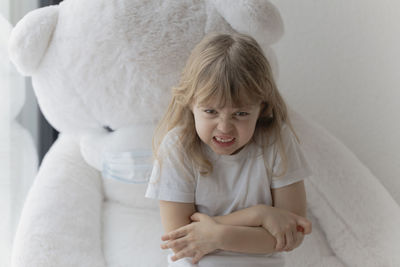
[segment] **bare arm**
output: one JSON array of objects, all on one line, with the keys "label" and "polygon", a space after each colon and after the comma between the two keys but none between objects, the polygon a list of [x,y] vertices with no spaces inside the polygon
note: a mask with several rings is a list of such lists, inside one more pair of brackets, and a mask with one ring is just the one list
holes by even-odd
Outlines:
[{"label": "bare arm", "polygon": [[236,211],[232,213],[226,215],[213,217],[215,221],[221,224],[239,226],[248,226],[252,227],[261,226],[262,224],[262,215],[265,209],[261,206],[267,206],[263,205],[256,205],[240,210]]},{"label": "bare arm", "polygon": [[[218,249],[236,252],[259,254],[266,254],[274,252],[275,242],[275,238],[262,227],[251,227],[224,225],[220,224],[205,214],[195,213],[195,207],[193,203],[180,203],[176,202],[160,201],[160,211],[162,223],[166,233],[161,239],[167,242],[161,245],[163,249],[171,248],[175,254],[171,259],[176,260],[185,257],[193,257],[195,263],[203,256]],[[185,248],[190,246],[190,249]]]},{"label": "bare arm", "polygon": [[[285,187],[280,188],[271,190],[272,194],[273,203],[273,207],[274,207],[286,210],[303,217],[306,217],[306,197],[304,185],[303,180]],[[266,207],[268,206],[260,204],[247,208],[233,212],[233,213],[222,216],[213,217],[218,223],[230,225],[253,226],[262,226],[262,213],[267,211]]]},{"label": "bare arm", "polygon": [[[191,222],[190,216],[196,211],[194,203],[184,203],[164,201],[159,201],[161,221],[166,234],[181,227],[190,224]],[[175,253],[177,252],[172,248]]]},{"label": "bare arm", "polygon": [[283,187],[271,190],[272,193],[273,205],[275,207],[287,210],[296,214],[303,217],[306,217],[306,195],[305,190],[304,183],[305,182],[301,181],[296,183]]},{"label": "bare arm", "polygon": [[[194,204],[160,201],[160,207],[163,225],[166,231],[162,239],[169,242],[162,244],[163,249],[171,248],[176,253],[172,259],[175,260],[185,257],[193,257],[193,263],[198,262],[201,257],[217,249],[227,250],[228,251],[255,254],[269,254],[283,249],[288,251],[299,245],[302,239],[303,233],[299,233],[297,237],[286,237],[288,241],[283,243],[287,247],[277,248],[278,243],[284,236],[277,239],[274,234],[266,230],[269,223],[273,225],[280,225],[280,222],[286,222],[290,219],[303,225],[306,234],[311,232],[311,224],[306,219],[286,210],[297,212],[305,211],[305,193],[300,191],[304,190],[303,181],[283,188],[273,190],[274,202],[278,207],[269,207],[265,205],[259,205],[238,211],[225,216],[219,216],[214,219],[204,214],[196,213],[192,215],[195,210]],[[301,195],[298,201],[296,195]]]},{"label": "bare arm", "polygon": [[220,249],[228,251],[245,253],[254,254],[268,254],[276,252],[275,248],[276,246],[276,239],[267,231],[261,227],[236,226],[228,225],[222,225],[221,230],[222,239],[220,245]]},{"label": "bare arm", "polygon": [[254,254],[268,254],[274,252],[276,240],[268,231],[261,227],[253,227],[226,225],[220,224],[207,215],[199,213],[195,213],[190,217],[194,222],[190,224],[168,233],[161,238],[168,242],[162,245],[162,248],[177,248],[182,250],[176,253],[176,258],[191,257],[198,259],[205,255],[218,249],[235,252]]},{"label": "bare arm", "polygon": [[[301,181],[281,188],[273,189],[271,190],[272,194],[273,204],[274,207],[286,210],[302,217],[306,218],[306,194],[303,180]],[[309,234],[312,230],[312,226],[311,222],[307,220],[303,226],[303,233],[298,233],[295,235],[293,235],[293,240],[286,240],[286,243],[294,242],[294,245],[289,248],[287,243],[286,248],[282,249],[288,251],[298,247],[302,242],[304,238],[304,234]],[[286,239],[290,239],[290,237],[286,236]]]},{"label": "bare arm", "polygon": [[304,233],[296,233],[291,236],[282,236],[282,234],[274,233],[279,242],[277,245],[283,245],[284,239],[288,238],[289,243],[293,244],[281,249],[289,251],[300,245],[304,237],[304,234],[309,234],[311,231],[311,223],[305,219],[306,215],[306,195],[303,181],[301,181],[290,185],[276,189],[272,189],[272,195],[274,208],[264,205],[258,205],[237,211],[227,215],[214,217],[214,218],[219,224],[242,226],[262,226],[267,229],[274,228],[271,221],[267,218],[275,215],[276,217],[279,212],[282,217],[282,210],[290,212],[291,214],[300,216],[304,218],[298,218],[294,217],[298,226],[302,227],[297,229]]}]

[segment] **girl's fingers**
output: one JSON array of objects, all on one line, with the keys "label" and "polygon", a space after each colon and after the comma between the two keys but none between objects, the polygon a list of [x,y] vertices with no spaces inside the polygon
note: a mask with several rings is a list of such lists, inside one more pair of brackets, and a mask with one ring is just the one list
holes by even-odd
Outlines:
[{"label": "girl's fingers", "polygon": [[173,231],[166,234],[161,237],[162,241],[165,241],[177,239],[182,237],[186,235],[187,233],[187,226],[185,226]]},{"label": "girl's fingers", "polygon": [[294,243],[294,239],[292,231],[289,231],[285,233],[286,243],[284,250],[286,251],[290,251],[292,248]]},{"label": "girl's fingers", "polygon": [[297,226],[297,232],[301,232],[304,233],[304,228],[302,226],[298,225]]},{"label": "girl's fingers", "polygon": [[196,253],[192,260],[193,265],[194,264],[197,264],[204,255],[200,253]]},{"label": "girl's fingers", "polygon": [[298,226],[301,226],[296,230],[304,230],[299,232],[303,232],[303,234],[310,234],[312,231],[312,223],[308,220],[306,218],[300,217],[297,222]]},{"label": "girl's fingers", "polygon": [[186,249],[184,250],[182,250],[177,253],[171,257],[172,262],[173,261],[176,261],[182,258],[188,257],[192,257],[193,255],[193,254],[190,250]]},{"label": "girl's fingers", "polygon": [[198,222],[200,221],[202,216],[204,215],[198,212],[195,213],[189,218],[193,221]]},{"label": "girl's fingers", "polygon": [[296,240],[295,247],[298,247],[302,241],[302,239],[304,236],[305,235],[301,232],[297,232],[295,233],[296,237]]},{"label": "girl's fingers", "polygon": [[292,232],[293,242],[291,246],[293,249],[294,246],[297,242],[297,231],[295,230],[293,231]]},{"label": "girl's fingers", "polygon": [[283,234],[279,234],[275,236],[277,242],[276,245],[275,249],[278,251],[280,251],[284,248],[285,244],[285,236]]},{"label": "girl's fingers", "polygon": [[187,241],[184,239],[176,239],[178,240],[170,241],[166,243],[161,244],[161,248],[164,249],[174,249],[176,251],[182,250],[187,244]]}]

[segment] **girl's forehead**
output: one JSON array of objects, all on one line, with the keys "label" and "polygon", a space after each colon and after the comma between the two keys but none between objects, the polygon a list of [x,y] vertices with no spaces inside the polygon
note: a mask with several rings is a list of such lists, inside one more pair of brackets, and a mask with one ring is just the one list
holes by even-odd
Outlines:
[{"label": "girl's forehead", "polygon": [[199,107],[206,107],[211,108],[209,107],[220,109],[226,109],[224,108],[233,109],[250,109],[257,108],[261,105],[262,101],[258,101],[251,103],[246,102],[240,103],[231,103],[214,99],[211,99],[211,100],[199,102],[195,101],[195,105]]},{"label": "girl's forehead", "polygon": [[211,106],[215,108],[221,108],[226,106],[239,108],[240,107],[259,105],[264,98],[264,95],[252,87],[240,86],[232,86],[229,84],[218,86],[213,83],[213,86],[199,86],[195,93],[192,97],[192,103],[203,106]]}]

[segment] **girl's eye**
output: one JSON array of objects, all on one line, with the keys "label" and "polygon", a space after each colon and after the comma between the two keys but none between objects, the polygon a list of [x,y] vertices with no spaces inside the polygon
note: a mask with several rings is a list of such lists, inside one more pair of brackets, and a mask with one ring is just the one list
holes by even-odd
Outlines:
[{"label": "girl's eye", "polygon": [[247,112],[236,112],[235,115],[241,117],[247,116],[251,114]]},{"label": "girl's eye", "polygon": [[203,111],[208,114],[213,115],[217,114],[217,111],[212,109],[207,109]]}]

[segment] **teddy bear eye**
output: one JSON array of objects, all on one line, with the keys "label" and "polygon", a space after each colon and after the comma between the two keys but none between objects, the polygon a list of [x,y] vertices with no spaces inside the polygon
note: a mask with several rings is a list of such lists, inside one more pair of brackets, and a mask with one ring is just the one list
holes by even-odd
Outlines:
[{"label": "teddy bear eye", "polygon": [[114,130],[108,126],[103,126],[103,128],[109,132],[113,132]]}]

